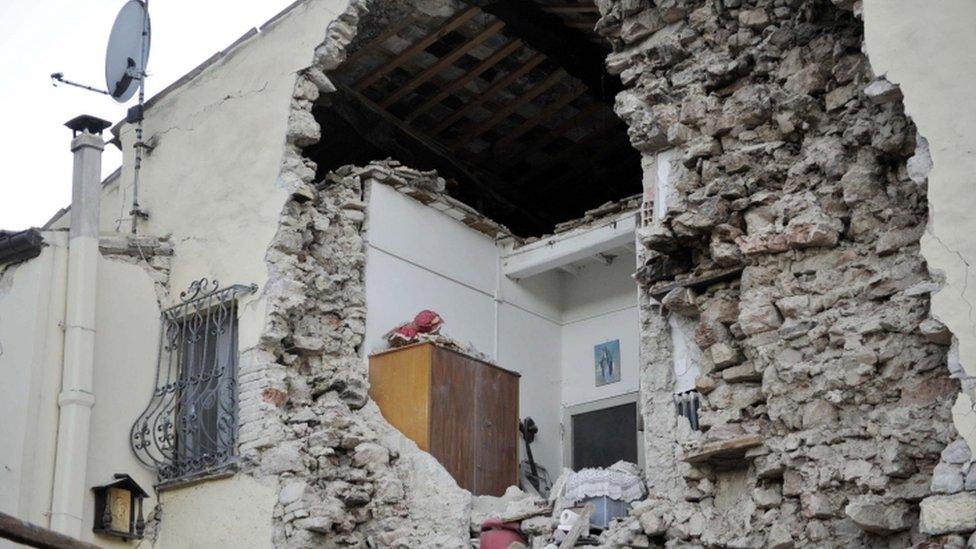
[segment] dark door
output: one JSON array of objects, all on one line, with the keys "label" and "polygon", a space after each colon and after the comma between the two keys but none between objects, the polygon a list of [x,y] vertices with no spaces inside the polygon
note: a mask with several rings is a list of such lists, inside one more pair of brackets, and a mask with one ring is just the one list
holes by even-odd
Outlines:
[{"label": "dark door", "polygon": [[571,419],[572,437],[572,462],[574,471],[589,467],[607,467],[621,460],[638,463],[637,427],[637,407],[635,402],[573,415]]}]

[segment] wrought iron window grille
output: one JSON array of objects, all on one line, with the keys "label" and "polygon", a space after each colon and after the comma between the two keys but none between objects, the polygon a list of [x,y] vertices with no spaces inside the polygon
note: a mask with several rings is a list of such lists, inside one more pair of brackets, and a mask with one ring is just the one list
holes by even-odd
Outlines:
[{"label": "wrought iron window grille", "polygon": [[160,337],[154,388],[150,401],[134,423],[130,432],[130,445],[139,461],[156,471],[161,484],[208,475],[233,465],[236,453],[237,431],[237,301],[239,297],[257,291],[257,285],[235,285],[221,288],[218,282],[203,278],[192,283],[180,296],[180,303],[162,311]]}]

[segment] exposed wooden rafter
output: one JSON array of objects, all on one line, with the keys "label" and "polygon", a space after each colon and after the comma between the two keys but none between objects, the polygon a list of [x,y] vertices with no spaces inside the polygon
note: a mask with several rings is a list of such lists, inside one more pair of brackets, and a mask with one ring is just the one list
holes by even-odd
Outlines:
[{"label": "exposed wooden rafter", "polygon": [[493,114],[489,119],[472,124],[459,138],[452,143],[451,148],[455,150],[462,148],[472,140],[490,130],[506,119],[513,113],[566,78],[566,73],[561,70],[557,70],[542,81],[532,86],[524,93]]},{"label": "exposed wooden rafter", "polygon": [[616,95],[623,88],[619,78],[607,73],[604,66],[606,51],[589,40],[585,34],[579,30],[568,27],[559,16],[544,10],[535,2],[526,0],[468,0],[486,12],[505,22],[509,31],[534,49],[544,54],[563,68],[567,73],[583,82],[595,98],[611,106]]},{"label": "exposed wooden rafter", "polygon": [[464,55],[488,39],[496,35],[505,25],[503,21],[495,20],[478,34],[462,44],[402,85],[392,94],[380,102],[381,108],[387,108],[401,99],[406,95],[452,64]]},{"label": "exposed wooden rafter", "polygon": [[354,89],[339,83],[337,87],[337,97],[330,107],[368,141],[396,155],[398,160],[420,167],[429,167],[437,169],[445,174],[455,174],[466,182],[476,186],[488,198],[523,215],[532,224],[541,229],[550,228],[553,222],[540,214],[519,206],[498,191],[505,187],[501,182],[458,159],[438,143],[406,124]]},{"label": "exposed wooden rafter", "polygon": [[451,115],[434,127],[430,132],[432,136],[437,136],[460,119],[473,108],[480,105],[494,97],[516,80],[529,72],[544,61],[546,56],[536,53],[518,67],[500,79],[475,98],[458,109]]},{"label": "exposed wooden rafter", "polygon": [[599,14],[599,10],[595,4],[576,4],[569,3],[565,4],[544,4],[540,6],[542,10],[550,13],[565,14],[588,13],[592,13]]},{"label": "exposed wooden rafter", "polygon": [[561,124],[554,128],[544,137],[526,146],[520,148],[514,151],[507,157],[510,168],[514,168],[516,163],[530,154],[545,147],[557,139],[564,136],[572,129],[578,126],[591,115],[602,110],[601,104],[597,103],[589,103],[577,113]]},{"label": "exposed wooden rafter", "polygon": [[382,33],[366,44],[348,56],[345,62],[350,66],[355,64],[366,55],[373,52],[380,47],[390,38],[416,22],[417,18],[416,14],[411,14],[388,28]]},{"label": "exposed wooden rafter", "polygon": [[585,86],[574,84],[559,97],[554,101],[548,104],[535,115],[527,119],[515,129],[493,144],[497,150],[501,150],[509,146],[516,140],[542,123],[547,120],[581,95],[586,91]]},{"label": "exposed wooden rafter", "polygon": [[439,27],[402,51],[383,65],[371,71],[354,85],[355,90],[361,91],[367,88],[400,66],[406,61],[477,15],[480,12],[475,6],[458,12]]},{"label": "exposed wooden rafter", "polygon": [[474,79],[512,54],[522,46],[522,42],[517,39],[512,39],[476,66],[450,83],[410,113],[405,120],[411,122],[455,92],[463,88]]}]

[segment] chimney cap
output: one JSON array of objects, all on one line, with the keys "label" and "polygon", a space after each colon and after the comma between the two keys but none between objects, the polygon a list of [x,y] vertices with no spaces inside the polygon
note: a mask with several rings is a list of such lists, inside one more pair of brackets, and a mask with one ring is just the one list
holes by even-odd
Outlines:
[{"label": "chimney cap", "polygon": [[78,132],[84,131],[92,134],[99,135],[112,124],[109,122],[91,115],[81,115],[66,122],[64,125],[73,131],[73,136],[77,136]]}]

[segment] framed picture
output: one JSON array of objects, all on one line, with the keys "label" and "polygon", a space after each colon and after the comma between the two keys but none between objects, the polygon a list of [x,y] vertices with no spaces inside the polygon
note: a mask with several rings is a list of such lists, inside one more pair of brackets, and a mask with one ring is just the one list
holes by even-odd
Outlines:
[{"label": "framed picture", "polygon": [[619,339],[606,342],[594,345],[594,357],[596,386],[600,386],[621,381],[620,372],[621,364]]}]

